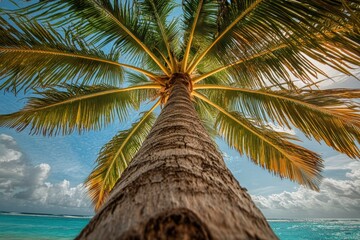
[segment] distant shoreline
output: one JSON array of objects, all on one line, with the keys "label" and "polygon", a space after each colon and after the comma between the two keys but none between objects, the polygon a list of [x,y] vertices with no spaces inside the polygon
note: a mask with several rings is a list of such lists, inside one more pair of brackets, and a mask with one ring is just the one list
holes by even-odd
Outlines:
[{"label": "distant shoreline", "polygon": [[80,215],[64,214],[60,214],[42,213],[22,212],[0,211],[1,216],[2,215],[6,215],[23,216],[30,216],[47,217],[55,217],[72,218],[89,218],[89,219],[93,217],[93,215]]},{"label": "distant shoreline", "polygon": [[[57,214],[45,213],[25,212],[4,211],[0,211],[0,215],[9,215],[20,216],[24,216],[53,217],[74,218],[86,218],[90,219],[95,215],[88,215],[68,214]],[[267,221],[272,222],[284,222],[303,221],[354,221],[360,221],[360,218],[267,218]]]}]

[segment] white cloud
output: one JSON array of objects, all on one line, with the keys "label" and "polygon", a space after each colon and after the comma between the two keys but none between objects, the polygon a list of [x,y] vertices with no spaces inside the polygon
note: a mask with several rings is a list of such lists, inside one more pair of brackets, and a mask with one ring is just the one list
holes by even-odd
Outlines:
[{"label": "white cloud", "polygon": [[298,217],[304,216],[309,217],[360,217],[360,163],[356,161],[347,161],[342,165],[338,163],[342,161],[341,157],[337,156],[337,158],[330,158],[326,169],[331,170],[348,170],[345,175],[346,179],[344,180],[339,180],[332,178],[324,178],[321,183],[319,192],[313,191],[303,187],[299,187],[296,191],[291,192],[287,191],[277,194],[272,194],[268,196],[254,195],[252,197],[255,202],[260,209],[264,210],[269,217],[279,217],[279,216]]},{"label": "white cloud", "polygon": [[23,155],[22,150],[17,149],[16,142],[12,137],[1,133],[0,138],[0,208],[2,201],[12,202],[11,201],[17,202],[21,201],[22,204],[32,206],[36,205],[45,207],[52,206],[63,208],[88,208],[90,205],[83,183],[73,187],[68,180],[64,180],[58,183],[51,183],[47,181],[51,171],[50,164],[44,163],[35,166],[29,163]]},{"label": "white cloud", "polygon": [[5,134],[0,134],[0,141],[3,142],[7,142],[12,144],[16,144],[16,142],[13,137],[10,136]]},{"label": "white cloud", "polygon": [[327,158],[325,162],[325,166],[324,170],[326,171],[339,170],[349,170],[359,168],[359,162],[349,158],[345,155],[344,154],[341,154],[337,155]]},{"label": "white cloud", "polygon": [[0,154],[1,152],[0,159],[0,163],[3,162],[9,162],[18,160],[22,155],[22,153],[13,149],[10,149],[5,146],[7,145],[1,144],[0,145]]}]

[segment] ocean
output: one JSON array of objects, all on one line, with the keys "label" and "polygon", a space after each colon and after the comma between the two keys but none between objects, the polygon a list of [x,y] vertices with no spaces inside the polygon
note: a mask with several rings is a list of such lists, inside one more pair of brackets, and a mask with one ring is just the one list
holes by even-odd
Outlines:
[{"label": "ocean", "polygon": [[[63,240],[72,239],[78,235],[83,227],[88,223],[91,217],[89,216],[63,215],[34,214],[28,213],[18,213],[0,212],[0,239],[13,240],[21,240],[25,239],[30,240]],[[276,234],[281,240],[360,240],[360,219],[268,219],[269,223]]]}]

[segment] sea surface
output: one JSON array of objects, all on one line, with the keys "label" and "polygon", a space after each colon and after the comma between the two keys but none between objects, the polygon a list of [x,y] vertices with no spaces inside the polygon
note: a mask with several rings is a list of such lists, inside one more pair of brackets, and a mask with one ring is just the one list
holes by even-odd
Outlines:
[{"label": "sea surface", "polygon": [[[83,227],[88,223],[91,217],[89,216],[63,215],[34,214],[28,213],[18,213],[0,212],[0,239],[13,240],[21,240],[25,239],[32,240],[63,240],[72,239],[78,235]],[[281,240],[343,240],[360,240],[360,219],[268,219],[269,223],[276,234]]]}]

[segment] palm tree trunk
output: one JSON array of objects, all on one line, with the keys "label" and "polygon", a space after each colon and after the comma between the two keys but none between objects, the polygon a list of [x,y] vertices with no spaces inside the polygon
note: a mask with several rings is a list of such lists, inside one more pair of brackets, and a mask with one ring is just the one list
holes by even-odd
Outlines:
[{"label": "palm tree trunk", "polygon": [[194,109],[189,92],[188,84],[189,78],[183,75],[179,75],[174,78],[174,82],[169,99],[152,129],[142,146],[112,191],[108,200],[77,238],[80,239],[204,239],[277,239],[262,214],[254,204],[249,195],[239,184],[225,165],[221,155],[203,127]]}]

